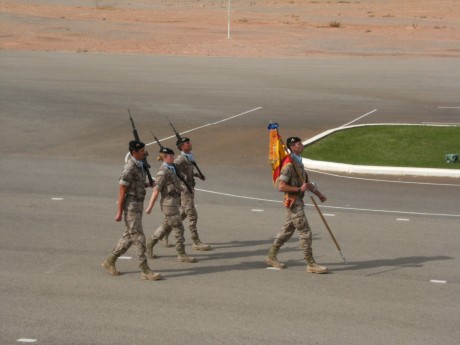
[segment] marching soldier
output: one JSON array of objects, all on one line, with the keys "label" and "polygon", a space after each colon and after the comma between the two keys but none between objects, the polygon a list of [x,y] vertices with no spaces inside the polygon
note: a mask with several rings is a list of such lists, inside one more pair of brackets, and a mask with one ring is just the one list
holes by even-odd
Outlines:
[{"label": "marching soldier", "polygon": [[142,272],[140,277],[145,280],[160,280],[161,274],[150,271],[145,253],[146,251],[146,242],[142,224],[143,205],[146,192],[146,173],[143,165],[143,161],[146,155],[145,148],[145,144],[137,140],[129,141],[129,149],[131,156],[125,165],[120,177],[119,184],[118,209],[114,221],[121,222],[123,215],[126,227],[123,235],[115,247],[113,251],[101,265],[107,270],[110,275],[117,276],[120,274],[117,270],[115,264],[116,260],[128,250],[133,244],[139,256],[139,266]]},{"label": "marching soldier", "polygon": [[158,241],[162,239],[166,235],[165,227],[171,228],[176,242],[176,249],[178,253],[178,261],[192,263],[198,261],[194,258],[189,256],[185,253],[184,240],[184,229],[180,212],[181,192],[182,186],[177,174],[178,174],[174,165],[174,151],[168,148],[161,147],[158,160],[164,161],[156,177],[156,186],[154,189],[146,213],[150,214],[159,195],[161,195],[161,209],[165,217],[162,225],[156,230],[151,238],[147,242],[147,256],[150,258],[156,258],[153,254],[153,248]]},{"label": "marching soldier", "polygon": [[[176,144],[181,153],[175,160],[175,164],[183,174],[187,183],[191,187],[192,191],[191,193],[185,186],[182,186],[180,211],[182,220],[188,219],[192,242],[193,242],[192,248],[196,250],[205,251],[212,249],[210,245],[202,243],[198,233],[197,224],[198,216],[194,201],[194,188],[196,184],[195,177],[205,180],[205,176],[198,170],[197,174],[193,171],[196,166],[196,162],[192,152],[192,144],[189,138],[184,137],[180,137]],[[171,227],[164,222],[162,225],[164,228],[165,234],[163,241],[165,246],[170,246],[168,242],[168,237],[171,231]]]},{"label": "marching soldier", "polygon": [[308,177],[303,166],[301,154],[304,148],[300,138],[296,137],[291,137],[287,139],[287,145],[291,152],[291,162],[283,166],[280,173],[278,190],[285,193],[286,221],[283,227],[277,234],[272,246],[269,251],[268,255],[265,259],[265,263],[270,266],[280,269],[286,268],[286,265],[278,261],[277,254],[279,250],[292,236],[295,230],[299,231],[300,247],[302,248],[307,265],[307,272],[314,273],[324,273],[329,272],[327,268],[316,263],[313,257],[312,248],[312,233],[304,211],[303,195],[309,190],[313,193],[323,202],[327,199],[316,187],[314,183],[308,182]]}]

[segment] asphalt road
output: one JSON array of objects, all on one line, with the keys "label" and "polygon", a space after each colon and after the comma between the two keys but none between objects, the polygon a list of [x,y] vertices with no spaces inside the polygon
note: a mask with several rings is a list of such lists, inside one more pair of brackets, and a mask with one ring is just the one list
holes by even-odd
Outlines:
[{"label": "asphalt road", "polygon": [[[281,250],[278,257],[289,266],[286,271],[268,270],[263,261],[274,236],[285,219],[280,193],[273,189],[267,157],[268,136],[267,125],[270,119],[279,123],[282,136],[296,135],[306,139],[325,130],[345,124],[374,109],[379,109],[357,123],[395,122],[408,123],[459,123],[460,74],[457,59],[251,59],[191,58],[50,53],[24,53],[0,52],[0,114],[1,126],[0,235],[1,283],[0,344],[14,344],[34,340],[38,344],[354,344],[456,344],[460,336],[460,257],[459,179],[415,177],[343,176],[309,172],[329,201],[321,206],[349,264],[343,262],[316,211],[307,200],[307,212],[314,234],[313,251],[318,262],[331,268],[330,275],[307,275],[296,235]],[[199,213],[199,230],[203,241],[212,244],[211,252],[193,252],[187,230],[187,251],[201,260],[195,264],[177,263],[174,249],[158,248],[159,259],[150,261],[151,267],[165,278],[157,282],[141,281],[133,248],[116,265],[125,274],[112,278],[99,266],[124,231],[122,224],[114,222],[119,177],[131,132],[127,108],[131,110],[143,141],[153,142],[149,129],[162,139],[172,135],[165,116],[191,137],[196,157],[207,179],[198,183],[196,199]],[[149,236],[163,219],[157,207],[144,221],[145,232]],[[153,173],[158,169],[155,145],[148,145]],[[175,148],[173,139],[165,139],[162,144]]]}]

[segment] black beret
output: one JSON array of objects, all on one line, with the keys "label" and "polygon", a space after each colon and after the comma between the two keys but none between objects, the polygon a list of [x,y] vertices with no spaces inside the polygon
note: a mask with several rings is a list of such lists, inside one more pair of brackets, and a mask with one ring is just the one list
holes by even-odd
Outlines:
[{"label": "black beret", "polygon": [[159,152],[165,154],[170,154],[174,155],[174,151],[171,149],[164,147],[162,147]]},{"label": "black beret", "polygon": [[297,137],[289,137],[287,140],[287,145],[290,146],[293,144],[294,144],[301,141],[301,139]]},{"label": "black beret", "polygon": [[187,142],[190,142],[190,139],[186,137],[181,137],[181,138],[177,140],[176,145],[179,149],[182,145],[183,144]]},{"label": "black beret", "polygon": [[142,142],[134,140],[133,140],[129,142],[129,149],[130,151],[135,150],[133,151],[138,151],[144,147],[145,147],[145,144]]}]

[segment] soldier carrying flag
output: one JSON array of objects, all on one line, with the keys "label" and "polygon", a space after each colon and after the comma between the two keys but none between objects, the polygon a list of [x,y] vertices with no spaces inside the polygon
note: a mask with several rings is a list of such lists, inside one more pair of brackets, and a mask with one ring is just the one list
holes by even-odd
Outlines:
[{"label": "soldier carrying flag", "polygon": [[[287,139],[287,148],[282,141],[278,131],[278,124],[274,123],[270,123],[268,127],[270,131],[270,138],[269,157],[272,167],[272,173],[274,185],[278,185],[278,190],[284,193],[284,204],[286,208],[286,221],[284,225],[277,234],[265,260],[267,265],[280,269],[286,268],[286,265],[278,261],[277,254],[279,250],[292,236],[295,230],[299,231],[300,247],[302,248],[307,265],[307,272],[314,273],[324,273],[329,272],[327,268],[316,263],[313,257],[312,248],[312,233],[304,211],[304,206],[303,197],[307,191],[314,193],[323,203],[327,198],[317,189],[316,185],[308,180],[308,176],[303,166],[301,154],[304,148],[303,144],[300,138],[296,137],[291,137]],[[288,153],[287,149],[291,152],[291,154]]]}]

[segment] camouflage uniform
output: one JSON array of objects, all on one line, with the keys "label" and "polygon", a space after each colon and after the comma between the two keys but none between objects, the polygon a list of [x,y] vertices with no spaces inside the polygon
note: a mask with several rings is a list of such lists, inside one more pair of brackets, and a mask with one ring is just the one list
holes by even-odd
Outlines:
[{"label": "camouflage uniform", "polygon": [[[192,235],[193,248],[199,250],[209,250],[211,246],[201,243],[198,233],[197,226],[198,215],[196,209],[194,201],[194,196],[182,182],[181,183],[180,211],[181,219],[184,220],[188,217],[189,229]],[[194,192],[194,188],[196,184],[194,176],[194,166],[190,160],[188,159],[186,154],[183,153],[175,159],[175,165],[177,166],[184,177],[188,185],[192,190]],[[165,238],[167,238],[172,229],[166,222],[163,222],[162,227],[165,234]]]},{"label": "camouflage uniform", "polygon": [[113,251],[113,255],[117,257],[123,255],[133,244],[139,257],[139,263],[141,267],[146,261],[146,241],[143,229],[142,223],[143,205],[146,192],[145,187],[146,175],[143,167],[138,167],[133,159],[129,159],[124,168],[121,174],[119,182],[122,185],[127,186],[126,197],[124,205],[124,220],[126,225],[126,229],[122,237],[118,242]]},{"label": "camouflage uniform", "polygon": [[[295,230],[297,229],[299,233],[300,245],[304,253],[304,256],[308,263],[313,258],[311,245],[312,243],[312,235],[310,227],[304,211],[304,203],[303,201],[304,193],[298,193],[296,199],[290,208],[286,208],[286,220],[284,225],[275,238],[273,245],[278,248],[288,241],[292,236]],[[302,183],[308,181],[308,177],[302,165],[298,163],[294,158],[292,162],[284,166],[281,171],[279,179],[294,187],[301,187]],[[303,180],[302,182],[299,176],[299,172],[301,175]]]},{"label": "camouflage uniform", "polygon": [[166,233],[165,228],[172,229],[176,243],[176,248],[179,252],[184,246],[184,229],[180,212],[180,203],[181,189],[182,187],[179,179],[174,171],[163,164],[160,168],[156,178],[156,187],[159,191],[161,196],[160,200],[162,213],[163,213],[165,217],[162,225],[155,232],[152,237],[152,239],[155,243],[164,237]]}]

